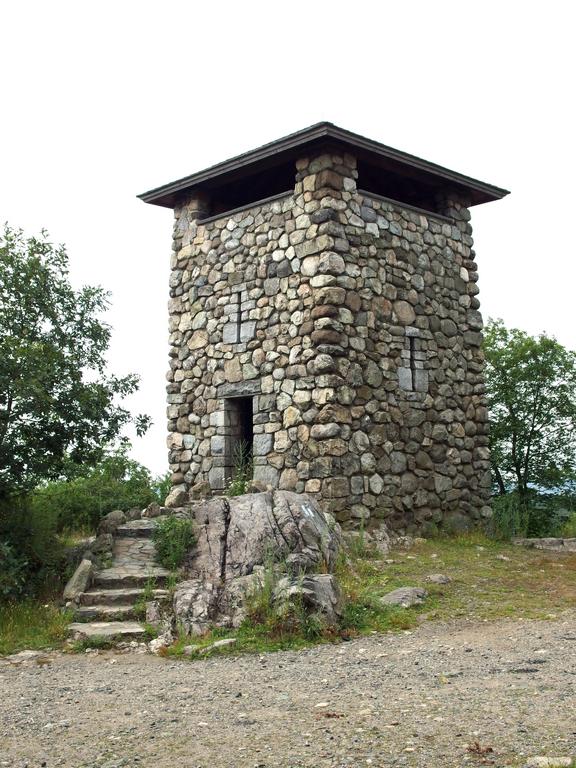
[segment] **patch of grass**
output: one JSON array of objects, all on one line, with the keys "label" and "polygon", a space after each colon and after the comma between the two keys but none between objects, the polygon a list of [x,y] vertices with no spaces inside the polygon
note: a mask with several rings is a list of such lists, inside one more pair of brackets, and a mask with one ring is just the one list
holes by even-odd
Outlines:
[{"label": "patch of grass", "polygon": [[36,650],[61,647],[66,639],[67,627],[72,619],[70,612],[62,612],[55,602],[42,603],[36,600],[28,599],[0,605],[0,655],[12,654],[25,649]]},{"label": "patch of grass", "polygon": [[[481,620],[488,620],[506,617],[527,619],[532,618],[546,618],[573,607],[576,600],[576,555],[562,555],[529,549],[491,540],[478,533],[452,538],[428,540],[407,551],[393,551],[390,556],[392,563],[369,561],[360,566],[359,584],[380,594],[402,586],[423,586],[429,591],[429,597],[425,604],[415,609],[416,613],[425,613],[428,619],[448,620],[463,617]],[[426,576],[433,573],[442,573],[453,579],[449,585],[438,585],[426,583]]]},{"label": "patch of grass", "polygon": [[195,539],[191,520],[184,518],[168,517],[157,522],[153,532],[153,539],[156,549],[156,560],[165,568],[173,571],[180,567],[188,550],[193,546]]},{"label": "patch of grass", "polygon": [[121,635],[116,635],[104,636],[96,635],[94,636],[81,638],[73,643],[70,647],[71,652],[81,653],[89,649],[106,650],[114,648],[121,638]]},{"label": "patch of grass", "polygon": [[134,605],[134,613],[140,620],[146,617],[146,604],[154,599],[154,593],[156,586],[155,578],[149,577],[146,582],[143,589],[143,593],[138,598]]},{"label": "patch of grass", "polygon": [[[166,655],[186,658],[183,649],[190,644],[199,646],[198,651],[189,658],[193,659],[202,658],[209,658],[216,655],[226,655],[242,653],[263,653],[284,650],[296,650],[323,643],[334,642],[339,639],[338,634],[323,633],[311,639],[304,636],[298,628],[291,628],[286,624],[280,629],[276,624],[273,628],[268,624],[256,625],[247,620],[237,629],[228,629],[216,628],[200,637],[191,637],[181,633],[174,644],[167,649]],[[224,638],[236,638],[235,645],[226,646],[208,651],[203,651],[214,642]]]}]

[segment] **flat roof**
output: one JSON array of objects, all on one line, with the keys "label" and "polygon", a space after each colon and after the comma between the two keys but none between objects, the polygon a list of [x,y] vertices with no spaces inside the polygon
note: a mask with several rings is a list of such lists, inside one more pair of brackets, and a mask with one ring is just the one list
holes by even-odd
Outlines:
[{"label": "flat roof", "polygon": [[[288,162],[307,155],[310,151],[322,150],[347,151],[372,168],[372,172],[390,173],[397,177],[408,177],[412,183],[443,191],[454,191],[463,195],[470,206],[500,199],[510,193],[506,190],[464,175],[341,128],[329,122],[321,122],[314,125],[182,178],[138,195],[144,202],[171,208],[175,207],[183,194],[202,189],[212,189],[253,177],[263,171],[269,171],[276,166],[283,166]],[[362,187],[361,177],[358,185]]]}]

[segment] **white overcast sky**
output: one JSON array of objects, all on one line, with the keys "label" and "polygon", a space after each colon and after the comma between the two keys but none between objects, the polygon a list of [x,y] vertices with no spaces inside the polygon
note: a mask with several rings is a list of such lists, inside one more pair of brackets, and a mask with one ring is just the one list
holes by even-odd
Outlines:
[{"label": "white overcast sky", "polygon": [[324,119],[392,146],[512,191],[503,201],[476,207],[472,211],[484,317],[502,317],[506,323],[536,333],[544,329],[570,348],[576,348],[574,215],[575,67],[574,17],[569,2],[380,1],[200,2],[125,0],[90,2],[6,0],[0,4],[0,219],[31,234],[45,227],[54,241],[67,244],[74,284],[101,284],[112,292],[110,370],[116,373],[138,372],[142,379],[140,393],[129,401],[133,410],[148,412],[156,422],[145,438],[135,441],[133,455],[158,474],[166,469],[164,392],[167,363],[167,289],[172,223],[172,211],[143,204],[135,195]]}]

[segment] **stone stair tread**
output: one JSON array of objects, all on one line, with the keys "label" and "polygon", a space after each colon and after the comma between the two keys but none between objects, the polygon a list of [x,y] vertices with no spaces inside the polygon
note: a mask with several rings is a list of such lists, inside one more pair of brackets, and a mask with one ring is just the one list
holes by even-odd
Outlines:
[{"label": "stone stair tread", "polygon": [[96,573],[93,582],[93,586],[102,588],[107,587],[116,588],[145,586],[151,579],[157,582],[166,581],[171,574],[170,571],[159,566],[147,566],[143,567],[141,566],[132,566],[112,567]]},{"label": "stone stair tread", "polygon": [[166,577],[170,575],[170,571],[159,566],[148,566],[144,567],[138,566],[128,566],[116,567],[112,567],[99,571],[96,575],[97,578],[109,579],[131,575],[138,575],[145,579],[160,576]]},{"label": "stone stair tread", "polygon": [[75,609],[74,613],[74,617],[79,619],[86,618],[100,618],[104,619],[107,617],[121,617],[130,614],[134,611],[134,604],[117,604],[113,605],[103,604],[94,604],[96,605],[81,606]]},{"label": "stone stair tread", "polygon": [[[141,587],[125,588],[97,588],[89,589],[80,596],[80,600],[81,604],[87,606],[93,604],[126,604],[124,605],[132,604],[140,599],[145,593],[145,589]],[[152,595],[151,599],[163,599],[169,597],[169,591],[164,589],[154,589]]]},{"label": "stone stair tread", "polygon": [[143,519],[139,519],[127,522],[117,527],[115,531],[115,536],[122,538],[130,538],[151,537],[156,526],[156,520],[159,518],[147,518]]},{"label": "stone stair tread", "polygon": [[138,622],[132,621],[105,621],[99,622],[73,623],[69,625],[69,632],[78,637],[97,637],[132,636],[144,635],[146,631],[145,627]]}]

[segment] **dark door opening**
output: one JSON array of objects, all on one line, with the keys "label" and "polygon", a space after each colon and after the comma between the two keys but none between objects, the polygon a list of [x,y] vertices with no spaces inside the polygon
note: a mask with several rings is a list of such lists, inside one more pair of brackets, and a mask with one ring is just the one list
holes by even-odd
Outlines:
[{"label": "dark door opening", "polygon": [[228,420],[230,431],[226,454],[227,474],[229,478],[234,479],[240,478],[247,480],[252,478],[253,440],[253,397],[239,397],[237,398],[227,398],[226,403],[226,409],[228,413]]}]

